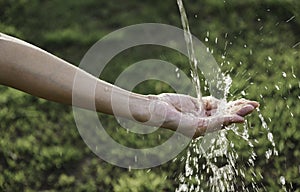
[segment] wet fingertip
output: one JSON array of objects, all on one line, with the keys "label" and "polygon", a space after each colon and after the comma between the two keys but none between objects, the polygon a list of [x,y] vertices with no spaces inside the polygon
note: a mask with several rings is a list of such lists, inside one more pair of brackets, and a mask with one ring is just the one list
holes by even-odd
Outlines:
[{"label": "wet fingertip", "polygon": [[238,123],[243,123],[245,119],[243,117],[239,116],[238,115],[237,122]]},{"label": "wet fingertip", "polygon": [[259,102],[254,101],[250,101],[249,104],[253,106],[255,108],[259,107],[260,106]]},{"label": "wet fingertip", "polygon": [[238,115],[241,116],[245,116],[251,113],[251,112],[256,108],[252,105],[249,104],[245,106],[235,113]]},{"label": "wet fingertip", "polygon": [[243,123],[244,122],[244,118],[242,116],[237,115],[233,116],[230,120],[231,120],[231,123]]},{"label": "wet fingertip", "polygon": [[225,118],[223,123],[225,126],[230,124],[233,123],[242,123],[244,122],[244,118],[238,115],[232,115],[234,116],[229,116],[225,117]]}]

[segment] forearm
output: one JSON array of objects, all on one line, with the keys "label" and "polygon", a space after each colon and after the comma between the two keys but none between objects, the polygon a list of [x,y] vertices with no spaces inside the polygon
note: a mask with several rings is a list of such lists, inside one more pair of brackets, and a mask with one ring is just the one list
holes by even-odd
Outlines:
[{"label": "forearm", "polygon": [[[84,100],[95,99],[96,110],[103,113],[112,114],[115,112],[120,116],[129,118],[133,115],[129,114],[132,112],[135,117],[142,121],[147,120],[149,114],[147,114],[147,108],[149,101],[145,96],[131,93],[127,91],[114,86],[108,83],[98,79],[78,68],[51,54],[34,46],[2,34],[0,32],[0,83],[23,91],[28,93],[48,100],[71,105],[72,103],[72,95],[74,80],[76,74],[90,82],[95,82],[96,86],[95,93],[95,98],[92,98],[83,91],[79,97],[83,99],[83,101],[78,103],[79,108],[80,107],[91,109]],[[122,103],[126,102],[128,94],[130,99],[130,111]],[[114,112],[112,106],[112,99],[111,95],[113,89],[117,99],[114,100],[114,108]],[[142,112],[142,117],[138,114]]]}]

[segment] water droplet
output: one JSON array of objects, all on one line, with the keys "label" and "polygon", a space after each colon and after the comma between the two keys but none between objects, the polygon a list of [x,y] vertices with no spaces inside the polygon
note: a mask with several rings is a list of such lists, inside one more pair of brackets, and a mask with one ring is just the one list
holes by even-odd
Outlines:
[{"label": "water droplet", "polygon": [[293,16],[286,21],[287,23],[294,19],[296,17],[294,16]]},{"label": "water droplet", "polygon": [[248,47],[246,46],[248,45],[244,44],[244,48]]},{"label": "water droplet", "polygon": [[272,150],[270,149],[268,149],[265,153],[266,158],[269,159],[270,158],[272,154]]},{"label": "water droplet", "polygon": [[255,146],[249,141],[248,145],[252,148]]},{"label": "water droplet", "polygon": [[[277,156],[278,156],[278,152],[274,147],[273,151],[274,149],[274,155]],[[275,145],[274,144],[274,146],[275,146]]]},{"label": "water droplet", "polygon": [[260,22],[261,20],[262,19],[258,18],[257,21]]},{"label": "water droplet", "polygon": [[275,87],[277,90],[281,90],[280,89],[278,85],[275,85]]},{"label": "water droplet", "polygon": [[219,43],[218,42],[218,38],[216,36],[215,40],[215,44]]},{"label": "water droplet", "polygon": [[134,157],[134,161],[137,162],[137,156],[135,155]]},{"label": "water droplet", "polygon": [[194,17],[197,18],[198,16],[199,15],[195,14]]},{"label": "water droplet", "polygon": [[282,76],[285,77],[286,77],[286,73],[284,72],[282,72]]},{"label": "water droplet", "polygon": [[280,183],[283,185],[285,185],[285,177],[284,176],[280,176]]},{"label": "water droplet", "polygon": [[272,61],[272,59],[269,55],[268,57],[268,60],[271,61]]},{"label": "water droplet", "polygon": [[175,69],[175,72],[178,72],[179,70],[179,68],[177,66]]},{"label": "water droplet", "polygon": [[267,134],[268,140],[272,142],[273,140],[273,134],[270,132]]},{"label": "water droplet", "polygon": [[208,38],[206,36],[205,38],[205,42],[208,42]]},{"label": "water droplet", "polygon": [[257,108],[257,110],[259,114],[260,115],[258,115],[261,121],[262,125],[264,129],[269,130],[269,129],[266,122],[265,121],[261,113],[260,112],[259,108]]},{"label": "water droplet", "polygon": [[[292,75],[295,79],[296,77],[296,75],[294,73],[293,65],[291,68],[292,72]],[[300,43],[300,42],[299,41],[299,43]]]},{"label": "water droplet", "polygon": [[246,94],[244,90],[240,93],[244,96],[246,95]]},{"label": "water droplet", "polygon": [[227,49],[228,41],[226,41],[224,46],[224,50],[226,50]]},{"label": "water droplet", "polygon": [[297,42],[296,44],[291,47],[294,48],[298,46],[299,44],[300,46],[300,42]]}]

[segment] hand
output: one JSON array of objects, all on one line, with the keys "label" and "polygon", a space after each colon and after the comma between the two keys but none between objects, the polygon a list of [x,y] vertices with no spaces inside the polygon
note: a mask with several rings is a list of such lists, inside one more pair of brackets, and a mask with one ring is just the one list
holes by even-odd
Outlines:
[{"label": "hand", "polygon": [[177,130],[186,136],[195,138],[205,134],[207,132],[211,132],[219,130],[232,123],[240,123],[244,122],[244,116],[251,113],[255,108],[259,106],[259,103],[255,101],[251,101],[244,99],[228,102],[223,101],[210,96],[202,98],[203,102],[200,103],[196,98],[187,95],[175,94],[162,94],[155,96],[148,96],[152,100],[151,115],[150,122],[161,122],[161,127],[167,128],[173,130]]}]

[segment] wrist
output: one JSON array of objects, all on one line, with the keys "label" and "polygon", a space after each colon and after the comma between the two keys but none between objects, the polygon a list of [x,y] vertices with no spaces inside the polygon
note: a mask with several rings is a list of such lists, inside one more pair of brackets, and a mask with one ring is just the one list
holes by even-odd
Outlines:
[{"label": "wrist", "polygon": [[167,116],[168,104],[165,102],[160,100],[158,96],[156,95],[146,95],[148,96],[142,95],[138,95],[140,96],[136,97],[132,100],[130,108],[132,113],[131,113],[133,118],[137,121],[151,126],[164,127],[164,124],[169,121],[167,121]]},{"label": "wrist", "polygon": [[135,119],[136,120],[147,125],[152,126],[160,127],[169,129],[176,130],[173,125],[176,121],[175,117],[177,117],[176,112],[175,114],[172,110],[170,111],[169,109],[170,107],[168,103],[160,99],[161,98],[157,95],[149,95],[145,96],[142,96],[147,100],[141,105],[137,106],[138,110],[134,111],[137,112],[133,115]]},{"label": "wrist", "polygon": [[132,118],[137,121],[142,123],[146,122],[150,120],[151,116],[150,106],[153,101],[153,98],[151,98],[145,95],[136,94],[132,94],[130,97],[129,105],[131,118]]}]

